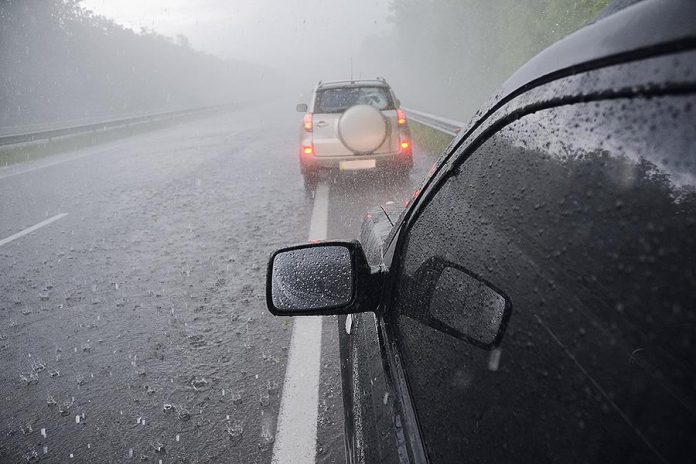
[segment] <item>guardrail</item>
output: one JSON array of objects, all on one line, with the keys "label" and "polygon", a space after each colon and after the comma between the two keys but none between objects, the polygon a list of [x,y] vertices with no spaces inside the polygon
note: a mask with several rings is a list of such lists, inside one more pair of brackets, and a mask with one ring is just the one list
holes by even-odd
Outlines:
[{"label": "guardrail", "polygon": [[458,135],[461,130],[466,126],[466,123],[454,120],[407,108],[401,108],[406,111],[408,117],[413,120],[420,123],[437,130],[448,134],[454,136]]},{"label": "guardrail", "polygon": [[184,110],[161,112],[129,117],[105,120],[93,123],[67,126],[33,131],[29,132],[0,135],[0,146],[5,146],[51,140],[56,138],[82,134],[102,130],[113,129],[167,120],[185,116],[208,112],[223,108],[230,105],[218,105]]},{"label": "guardrail", "polygon": [[[111,129],[161,121],[194,114],[208,112],[223,108],[230,105],[218,105],[184,110],[161,112],[115,119],[104,120],[94,123],[73,125],[4,135],[0,135],[0,146],[5,146],[50,140],[54,138],[76,135],[102,130]],[[410,119],[455,137],[466,123],[403,107]]]}]

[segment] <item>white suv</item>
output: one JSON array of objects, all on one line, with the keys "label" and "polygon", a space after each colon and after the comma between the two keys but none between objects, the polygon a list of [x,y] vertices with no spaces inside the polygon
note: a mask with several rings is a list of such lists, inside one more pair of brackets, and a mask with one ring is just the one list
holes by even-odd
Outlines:
[{"label": "white suv", "polygon": [[412,145],[405,112],[399,108],[399,101],[383,77],[375,80],[364,80],[319,82],[312,94],[310,104],[297,104],[297,111],[305,113],[300,138],[300,167],[305,180],[305,188],[311,191],[316,185],[320,170],[338,170],[343,171],[382,168],[390,168],[399,176],[407,176],[412,166]]}]

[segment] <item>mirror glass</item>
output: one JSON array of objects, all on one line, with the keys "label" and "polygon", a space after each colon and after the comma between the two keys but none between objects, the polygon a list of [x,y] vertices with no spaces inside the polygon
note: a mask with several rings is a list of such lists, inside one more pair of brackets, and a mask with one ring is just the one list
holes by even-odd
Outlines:
[{"label": "mirror glass", "polygon": [[484,345],[491,345],[495,340],[501,327],[505,311],[505,299],[494,290],[484,283],[453,267],[446,267],[440,275],[430,301],[430,314],[441,322],[470,338]]},{"label": "mirror glass", "polygon": [[351,255],[347,247],[331,245],[296,249],[280,252],[273,258],[271,290],[273,304],[278,310],[291,312],[296,311],[325,309],[347,305],[351,302],[353,291],[353,273]]},{"label": "mirror glass", "polygon": [[297,104],[296,106],[296,110],[299,112],[306,112],[308,107],[307,108],[307,104]]}]

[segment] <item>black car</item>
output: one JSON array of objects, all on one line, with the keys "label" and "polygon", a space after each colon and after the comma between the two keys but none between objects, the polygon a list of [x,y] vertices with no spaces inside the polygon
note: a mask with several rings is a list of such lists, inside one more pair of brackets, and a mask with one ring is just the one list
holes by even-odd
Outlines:
[{"label": "black car", "polygon": [[359,242],[337,241],[307,244],[274,252],[269,265],[267,302],[272,313],[282,315],[339,314],[340,346],[348,459],[352,462],[693,462],[696,451],[696,103],[696,2],[645,0],[609,14],[541,53],[512,76],[500,93],[449,146],[432,173],[403,211],[376,209],[367,215]]}]

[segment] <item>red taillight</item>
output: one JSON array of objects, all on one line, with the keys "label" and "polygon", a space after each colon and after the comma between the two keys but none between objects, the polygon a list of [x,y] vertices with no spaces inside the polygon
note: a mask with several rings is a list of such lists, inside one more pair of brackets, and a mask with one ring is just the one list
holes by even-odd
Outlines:
[{"label": "red taillight", "polygon": [[303,149],[302,149],[304,154],[309,155],[313,154],[314,151],[312,146],[310,145],[303,145]]},{"label": "red taillight", "polygon": [[410,155],[411,153],[411,144],[409,139],[404,135],[406,134],[401,134],[400,137],[400,153],[406,155]]},{"label": "red taillight", "polygon": [[407,123],[406,112],[400,109],[398,110],[397,111],[397,115],[398,125],[401,126],[405,126]]},{"label": "red taillight", "polygon": [[308,113],[304,115],[303,126],[306,131],[311,132],[313,128],[313,121],[312,114]]}]

